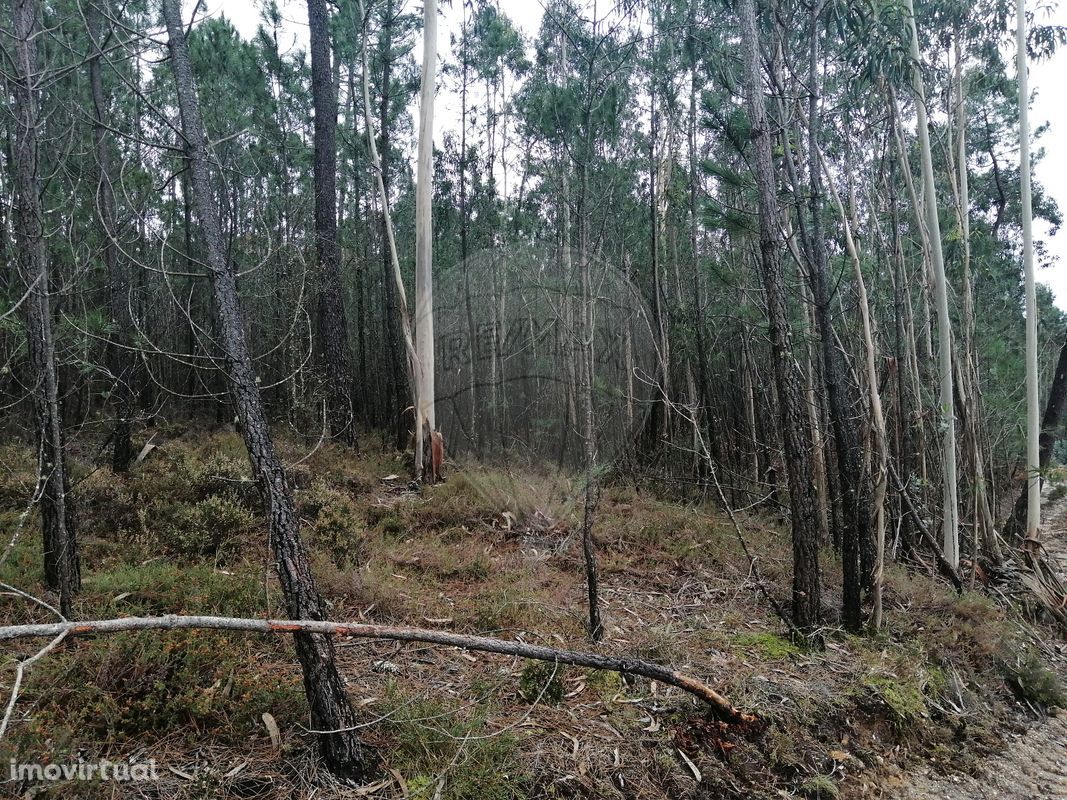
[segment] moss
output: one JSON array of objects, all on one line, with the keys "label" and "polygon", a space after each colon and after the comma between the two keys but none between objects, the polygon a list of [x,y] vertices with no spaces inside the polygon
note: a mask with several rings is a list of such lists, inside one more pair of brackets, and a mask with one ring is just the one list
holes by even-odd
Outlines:
[{"label": "moss", "polygon": [[614,671],[608,670],[591,670],[588,674],[586,680],[588,689],[605,699],[609,699],[624,691],[625,683],[622,675]]},{"label": "moss", "polygon": [[914,720],[926,712],[927,708],[923,692],[918,683],[913,680],[882,675],[873,675],[866,678],[864,683],[894,714],[895,722],[900,723]]},{"label": "moss", "polygon": [[757,657],[761,660],[781,660],[800,653],[800,649],[786,639],[772,632],[752,632],[735,636],[733,640],[734,646],[740,649],[745,655]]}]

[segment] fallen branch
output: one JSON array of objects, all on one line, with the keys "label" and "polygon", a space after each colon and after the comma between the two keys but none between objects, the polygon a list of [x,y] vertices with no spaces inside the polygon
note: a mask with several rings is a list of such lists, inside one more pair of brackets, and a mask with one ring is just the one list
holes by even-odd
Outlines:
[{"label": "fallen branch", "polygon": [[67,637],[67,632],[61,632],[47,645],[32,656],[16,664],[16,672],[12,687],[11,694],[0,725],[0,740],[5,735],[13,713],[20,691],[26,669],[41,659],[57,647]]},{"label": "fallen branch", "polygon": [[889,462],[888,467],[895,486],[904,504],[906,512],[911,516],[917,527],[923,540],[928,544],[935,555],[941,572],[952,582],[958,594],[962,595],[964,590],[962,579],[954,567],[947,561],[933,536],[930,532],[915,505],[906,486],[901,480],[893,464]]},{"label": "fallen branch", "polygon": [[208,629],[269,633],[304,632],[365,638],[428,643],[493,653],[643,676],[682,689],[706,702],[720,718],[730,722],[752,721],[754,717],[737,709],[724,697],[699,680],[654,663],[587,652],[558,649],[515,641],[459,634],[418,628],[308,620],[274,620],[224,617],[167,615],[160,617],[129,617],[101,620],[19,625],[0,627],[0,640],[36,637],[56,637],[62,634],[74,635],[108,633],[137,630]]}]

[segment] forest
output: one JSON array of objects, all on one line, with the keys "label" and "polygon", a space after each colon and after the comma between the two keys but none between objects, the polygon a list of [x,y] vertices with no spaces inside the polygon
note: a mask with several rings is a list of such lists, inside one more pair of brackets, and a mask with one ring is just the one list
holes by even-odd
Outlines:
[{"label": "forest", "polygon": [[946,0],[237,0],[216,7],[178,0],[13,0],[0,11],[0,84],[5,95],[0,163],[0,756],[0,795],[24,798],[891,798],[1067,798],[1067,560],[1067,302],[1040,279],[1063,269],[1051,244],[1063,217],[1032,169],[1061,135],[1033,114],[1029,67],[1053,58],[1067,37],[1044,4]]}]

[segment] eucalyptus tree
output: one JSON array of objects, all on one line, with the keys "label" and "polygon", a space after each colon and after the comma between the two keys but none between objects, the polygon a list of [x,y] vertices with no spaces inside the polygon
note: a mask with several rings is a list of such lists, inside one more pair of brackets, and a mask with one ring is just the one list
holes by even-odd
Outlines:
[{"label": "eucalyptus tree", "polygon": [[[418,481],[426,477],[426,464],[434,458],[432,454],[433,437],[440,437],[436,427],[435,404],[435,355],[432,263],[434,246],[432,213],[433,173],[433,126],[437,60],[437,0],[424,0],[423,45],[417,161],[415,258],[415,337],[416,352],[415,475]],[[430,482],[436,480],[436,465],[429,470]]]},{"label": "eucalyptus tree", "polygon": [[[246,334],[235,274],[225,254],[220,220],[213,194],[210,147],[205,132],[179,0],[163,0],[163,14],[168,34],[168,46],[191,176],[191,187],[202,234],[227,382],[241,423],[241,432],[270,525],[270,540],[289,617],[293,619],[324,620],[326,611],[312,576],[308,552],[300,536],[298,518],[287,473],[274,447]],[[304,675],[304,687],[311,711],[311,726],[317,733],[320,753],[329,769],[342,777],[358,779],[367,771],[367,759],[357,734],[356,717],[337,667],[332,639],[322,634],[296,633],[293,638]]]},{"label": "eucalyptus tree", "polygon": [[928,236],[930,264],[933,278],[937,315],[940,392],[940,412],[943,424],[942,467],[943,491],[942,514],[942,545],[944,558],[953,566],[958,566],[960,556],[958,522],[955,417],[954,407],[952,322],[949,309],[947,283],[942,246],[942,239],[927,110],[917,23],[912,0],[906,0],[911,47],[912,67],[912,89],[914,93],[923,182],[924,201]]},{"label": "eucalyptus tree", "polygon": [[1038,345],[1037,332],[1038,320],[1033,251],[1030,146],[1030,134],[1028,118],[1029,103],[1025,5],[1023,0],[1016,0],[1017,15],[1016,22],[1017,75],[1019,112],[1020,189],[1026,325],[1026,429],[1027,517],[1025,541],[1034,542],[1039,538],[1041,514],[1040,427],[1038,388]]}]

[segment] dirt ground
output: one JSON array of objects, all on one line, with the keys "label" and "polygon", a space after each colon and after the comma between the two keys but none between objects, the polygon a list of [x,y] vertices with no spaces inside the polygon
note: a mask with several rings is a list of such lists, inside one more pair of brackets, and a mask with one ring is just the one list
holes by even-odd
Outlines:
[{"label": "dirt ground", "polygon": [[[1041,721],[1025,732],[1007,737],[1007,746],[1002,756],[993,759],[976,775],[945,775],[928,768],[907,777],[902,785],[896,788],[887,787],[887,796],[902,800],[1049,800],[1062,800],[1067,797],[1067,713],[1061,710],[1058,714]],[[1067,579],[1067,497],[1049,505],[1046,510],[1045,547],[1050,559],[1057,563],[1060,579]],[[1061,645],[1060,675],[1067,675],[1067,646]]]}]

